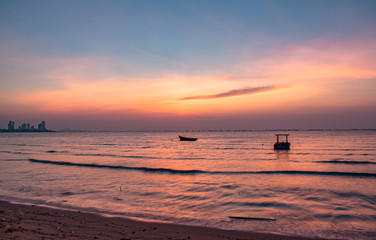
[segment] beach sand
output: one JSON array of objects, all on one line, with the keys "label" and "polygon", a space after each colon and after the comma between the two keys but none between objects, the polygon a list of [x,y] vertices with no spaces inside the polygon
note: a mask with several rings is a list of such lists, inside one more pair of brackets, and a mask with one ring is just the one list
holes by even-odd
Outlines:
[{"label": "beach sand", "polygon": [[31,205],[23,205],[0,201],[0,239],[15,239],[19,240],[24,239],[116,239],[120,240],[131,239],[201,239],[209,240],[214,239],[232,239],[275,240],[314,239],[301,237],[273,234],[242,231],[221,230],[213,228],[199,227],[164,223],[146,222],[124,218],[114,217],[106,217],[99,215],[77,211],[70,211]]}]

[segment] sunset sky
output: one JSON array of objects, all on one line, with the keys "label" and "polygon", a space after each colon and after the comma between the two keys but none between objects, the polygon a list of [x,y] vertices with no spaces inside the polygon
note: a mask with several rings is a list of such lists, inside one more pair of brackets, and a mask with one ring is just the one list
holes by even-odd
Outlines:
[{"label": "sunset sky", "polygon": [[152,1],[144,0],[94,1],[74,0],[18,1],[0,1],[0,128],[6,128],[9,120],[16,121],[15,126],[29,122],[33,125],[45,120],[49,129],[59,130],[64,128],[88,130],[148,130],[267,129],[286,128],[301,129],[322,128],[326,129],[361,128],[376,128],[376,0],[356,0],[352,1],[340,0],[267,0],[263,1],[235,0],[196,0],[168,0]]}]

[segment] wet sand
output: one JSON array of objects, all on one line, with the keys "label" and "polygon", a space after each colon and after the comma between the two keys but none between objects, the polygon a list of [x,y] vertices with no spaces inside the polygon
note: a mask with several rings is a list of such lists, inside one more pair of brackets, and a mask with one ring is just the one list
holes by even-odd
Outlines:
[{"label": "wet sand", "polygon": [[120,240],[133,239],[203,239],[207,240],[216,239],[238,239],[269,240],[320,239],[318,238],[308,238],[275,234],[240,231],[222,230],[213,228],[199,227],[164,223],[144,222],[125,218],[113,217],[106,217],[99,215],[77,211],[70,211],[31,205],[23,205],[0,201],[0,239],[60,239],[116,239]]}]

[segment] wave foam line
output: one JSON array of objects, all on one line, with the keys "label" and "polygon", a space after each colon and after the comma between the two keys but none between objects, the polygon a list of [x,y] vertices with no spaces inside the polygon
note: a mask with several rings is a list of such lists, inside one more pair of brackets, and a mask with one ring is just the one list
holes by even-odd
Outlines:
[{"label": "wave foam line", "polygon": [[108,165],[93,164],[85,163],[76,163],[61,161],[40,160],[36,159],[28,159],[28,161],[36,163],[52,164],[59,165],[69,166],[84,167],[103,168],[114,169],[120,169],[140,171],[149,172],[166,173],[175,174],[211,174],[232,175],[263,174],[267,174],[274,175],[272,174],[293,175],[315,175],[336,176],[359,177],[367,177],[376,178],[376,173],[370,173],[348,172],[330,172],[308,171],[291,171],[287,170],[275,171],[214,171],[192,170],[180,170],[164,168],[135,167],[124,166]]},{"label": "wave foam line", "polygon": [[69,166],[86,167],[101,168],[118,169],[135,170],[147,172],[152,172],[171,173],[190,174],[205,173],[204,171],[196,170],[178,170],[162,168],[158,168],[138,167],[129,167],[125,166],[107,165],[93,164],[83,163],[76,163],[61,161],[37,160],[39,159],[27,159],[31,162],[49,164],[51,164]]},{"label": "wave foam line", "polygon": [[364,161],[348,161],[334,160],[331,160],[327,161],[316,161],[316,163],[324,163],[341,164],[376,164],[376,162]]},{"label": "wave foam line", "polygon": [[138,158],[142,159],[140,158],[153,159],[159,159],[156,157],[138,156],[126,156],[110,154],[99,154],[83,153],[77,153],[72,155],[77,156],[90,156],[105,157],[109,157],[126,158]]}]

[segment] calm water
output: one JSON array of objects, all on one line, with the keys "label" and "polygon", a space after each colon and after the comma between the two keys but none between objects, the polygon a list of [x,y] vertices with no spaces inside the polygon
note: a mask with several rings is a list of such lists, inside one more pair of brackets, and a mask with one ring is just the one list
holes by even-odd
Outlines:
[{"label": "calm water", "polygon": [[[179,142],[175,132],[67,133],[0,133],[0,199],[85,210],[99,213],[228,229],[253,230],[347,239],[376,239],[376,131],[298,131],[290,133],[291,151],[273,151],[275,139],[274,132],[190,132],[183,135],[199,137],[198,142]],[[234,219],[229,216],[240,216],[254,219]]]}]

